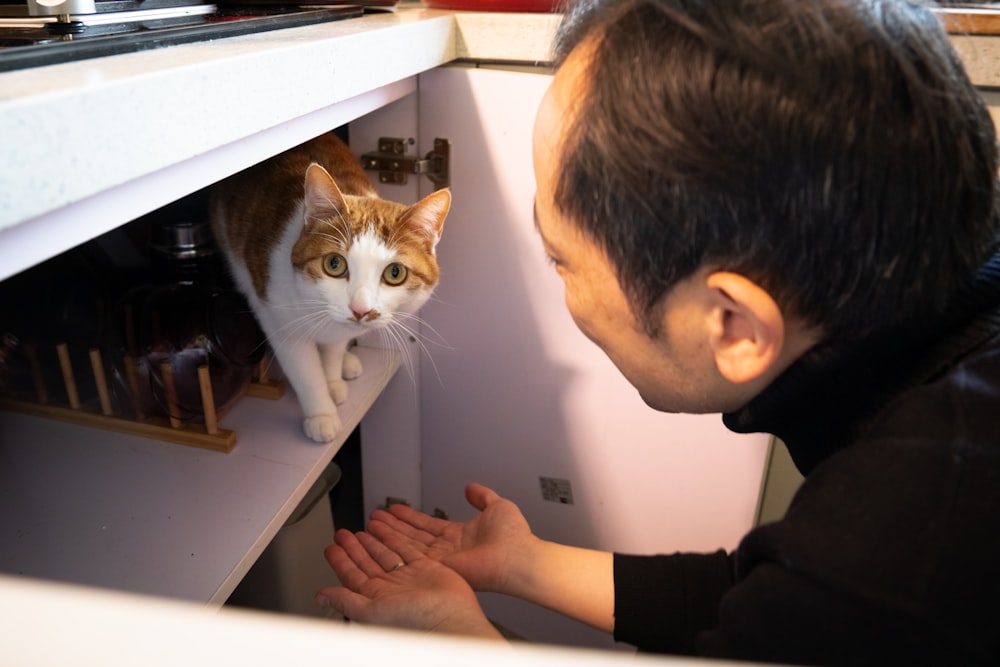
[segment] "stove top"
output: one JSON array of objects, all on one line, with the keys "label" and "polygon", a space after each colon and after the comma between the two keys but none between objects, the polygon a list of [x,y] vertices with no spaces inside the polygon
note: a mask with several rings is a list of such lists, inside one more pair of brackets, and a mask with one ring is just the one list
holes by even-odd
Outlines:
[{"label": "stove top", "polygon": [[207,4],[202,0],[65,0],[58,9],[81,9],[90,11],[47,14],[56,3],[51,0],[28,0],[26,4],[0,5],[0,72],[140,51],[174,45],[362,16],[366,6],[392,6],[397,1],[385,2],[378,0],[347,5],[311,2],[307,5],[258,4],[259,0],[248,0],[239,4]]}]

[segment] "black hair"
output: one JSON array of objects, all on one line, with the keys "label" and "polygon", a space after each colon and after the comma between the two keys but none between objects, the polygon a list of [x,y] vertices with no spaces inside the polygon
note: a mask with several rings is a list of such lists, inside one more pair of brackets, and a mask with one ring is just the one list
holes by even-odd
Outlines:
[{"label": "black hair", "polygon": [[997,233],[996,136],[986,106],[968,78],[939,21],[930,8],[901,0],[584,0],[569,4],[556,41],[557,66],[580,43],[593,44],[584,92],[568,122],[555,196],[556,207],[606,251],[638,318],[654,333],[657,307],[670,287],[702,266],[741,273],[764,286],[784,310],[822,328],[827,336],[859,336],[903,322],[917,322],[942,311],[955,293],[969,283],[995,247]]}]

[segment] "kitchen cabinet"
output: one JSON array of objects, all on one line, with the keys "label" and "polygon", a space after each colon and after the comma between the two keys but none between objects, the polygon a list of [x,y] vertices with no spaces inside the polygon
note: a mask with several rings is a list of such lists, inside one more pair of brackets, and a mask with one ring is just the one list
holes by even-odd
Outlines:
[{"label": "kitchen cabinet", "polygon": [[[578,333],[563,308],[560,281],[546,265],[531,222],[532,179],[529,141],[533,112],[550,76],[541,67],[556,20],[553,16],[464,14],[403,7],[397,13],[51,67],[0,74],[0,117],[6,130],[0,163],[0,280],[338,125],[350,123],[351,143],[358,153],[373,149],[379,136],[413,138],[413,153],[424,154],[436,136],[451,140],[453,205],[439,249],[443,284],[423,312],[422,336],[398,357],[366,345],[367,374],[354,386],[347,410],[353,423],[362,420],[366,512],[393,496],[461,520],[471,515],[461,493],[466,481],[484,482],[518,503],[540,536],[582,546],[636,552],[731,548],[752,523],[767,447],[766,437],[729,434],[716,416],[663,415],[647,409],[602,354]],[[209,606],[221,605],[341,444],[310,444],[299,435],[296,404],[287,397],[262,409],[257,399],[242,401],[222,423],[240,433],[236,450],[226,455],[0,412],[0,530],[8,572],[187,599]],[[532,640],[607,647],[607,640],[584,628],[512,601],[483,596],[491,616]],[[383,196],[409,202],[428,191],[430,182],[414,176],[405,187],[382,186]]]},{"label": "kitchen cabinet", "polygon": [[[530,141],[535,109],[551,78],[543,69],[452,66],[419,75],[420,139],[441,136],[451,139],[453,205],[438,252],[443,275],[435,297],[422,311],[429,354],[421,356],[420,411],[421,503],[425,510],[441,509],[457,520],[472,516],[462,494],[465,483],[477,480],[519,504],[536,533],[545,538],[586,547],[641,553],[732,548],[752,525],[768,436],[739,436],[726,430],[718,416],[667,415],[648,408],[600,350],[577,330],[564,306],[561,281],[546,261],[532,221],[534,186]],[[513,631],[533,639],[606,648],[614,646],[606,636],[538,608],[499,596],[483,595],[488,614]]]},{"label": "kitchen cabinet", "polygon": [[[0,280],[32,266],[315,135],[367,115],[392,121],[391,132],[416,135],[417,75],[456,59],[480,57],[534,62],[543,56],[558,16],[463,15],[404,8],[396,13],[128,55],[0,74],[0,114],[6,130],[0,174]],[[269,405],[247,397],[219,425],[237,431],[239,441],[233,453],[225,454],[59,423],[7,412],[0,413],[0,522],[4,572],[191,600],[213,607],[222,603],[331,459],[342,441],[322,446],[305,441],[299,432],[297,404],[288,396]],[[370,470],[377,471],[368,496],[397,495],[420,502],[418,367],[401,360],[408,371],[391,381],[400,356],[367,345],[362,350],[367,372],[354,386],[343,417],[349,427],[357,423],[380,394],[369,432]]]},{"label": "kitchen cabinet", "polygon": [[[368,17],[364,32],[346,22],[226,40],[210,56],[196,46],[182,48],[168,64],[152,53],[129,56],[126,63],[60,65],[79,79],[49,95],[95,104],[139,98],[136,107],[178,110],[175,122],[154,131],[127,118],[104,147],[59,127],[75,120],[38,104],[31,119],[11,93],[0,114],[44,133],[36,142],[18,142],[8,164],[27,161],[25,170],[3,172],[4,203],[0,209],[1,278],[331,128],[349,122],[352,147],[359,153],[375,148],[379,136],[412,138],[412,152],[422,156],[436,137],[450,139],[453,206],[439,250],[443,284],[423,312],[423,334],[398,360],[370,347],[364,386],[351,392],[354,422],[364,416],[362,445],[366,513],[391,496],[462,519],[470,514],[461,492],[466,481],[483,481],[518,503],[539,535],[583,546],[639,552],[731,548],[752,522],[766,445],[764,436],[734,436],[714,417],[663,415],[646,408],[601,352],[578,333],[562,306],[561,283],[546,265],[532,226],[531,126],[537,102],[550,80],[536,49],[552,35],[553,16],[519,17],[520,33],[536,31],[529,45],[496,51],[497,31],[512,30],[511,16],[488,16],[478,31],[468,15],[402,9],[392,17]],[[233,453],[218,454],[6,414],[0,415],[2,446],[8,459],[4,524],[31,510],[40,512],[33,523],[19,520],[20,545],[30,544],[14,571],[220,605],[339,447],[307,444],[298,433],[295,403],[289,397],[262,410],[258,399],[245,399],[222,423],[241,434]],[[606,639],[554,616],[484,595],[486,607],[498,621],[533,640],[607,647]],[[414,57],[360,57],[350,46],[374,39],[366,53],[418,37],[423,40]],[[430,181],[413,176],[407,186],[381,186],[385,197],[410,202],[429,191]],[[103,148],[106,169],[64,172]],[[443,66],[456,59],[516,62],[517,67]],[[206,126],[180,132],[175,123],[194,123],[183,102],[193,104]],[[328,72],[300,64],[317,58],[333,64]],[[0,76],[28,88],[22,72]],[[159,89],[165,85],[183,98],[180,106]],[[243,76],[242,88],[222,79]],[[109,141],[121,130],[130,141]],[[225,550],[210,566],[209,555]]]}]

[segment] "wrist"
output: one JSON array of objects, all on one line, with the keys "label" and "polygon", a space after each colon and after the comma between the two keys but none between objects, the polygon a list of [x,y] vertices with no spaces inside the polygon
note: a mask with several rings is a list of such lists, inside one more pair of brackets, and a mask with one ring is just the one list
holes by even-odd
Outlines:
[{"label": "wrist", "polygon": [[614,585],[612,553],[564,545],[534,538],[531,547],[523,550],[523,557],[508,584],[509,594],[547,608],[610,633],[614,627]]},{"label": "wrist", "polygon": [[538,585],[545,577],[547,554],[554,545],[531,534],[523,545],[511,553],[511,557],[504,570],[505,578],[501,589],[497,592],[528,600],[533,600],[532,592],[537,590]]},{"label": "wrist", "polygon": [[476,613],[462,614],[456,614],[442,622],[436,627],[431,631],[472,638],[491,639],[503,639],[503,635],[499,631],[479,608]]}]

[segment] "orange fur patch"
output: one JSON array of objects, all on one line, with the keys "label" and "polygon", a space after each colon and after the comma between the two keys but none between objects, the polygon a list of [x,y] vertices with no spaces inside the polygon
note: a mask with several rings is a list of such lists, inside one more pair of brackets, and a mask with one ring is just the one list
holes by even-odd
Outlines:
[{"label": "orange fur patch", "polygon": [[273,250],[283,235],[288,224],[305,224],[299,215],[292,219],[305,197],[304,178],[310,164],[314,162],[326,169],[344,195],[347,210],[323,220],[330,233],[304,233],[295,245],[291,259],[295,268],[318,279],[323,276],[322,257],[330,252],[347,250],[352,239],[371,228],[400,255],[400,260],[411,270],[407,285],[411,289],[421,286],[408,282],[415,280],[433,286],[439,280],[439,270],[426,234],[409,228],[403,219],[410,207],[379,198],[374,186],[350,148],[333,133],[328,133],[237,174],[216,185],[213,192],[213,210],[225,210],[226,228],[215,230],[216,235],[249,270],[257,296],[265,300],[270,277],[269,264]]}]

